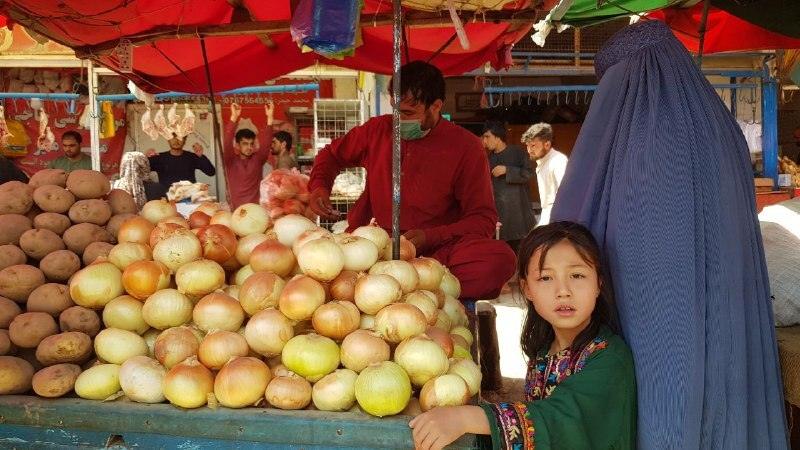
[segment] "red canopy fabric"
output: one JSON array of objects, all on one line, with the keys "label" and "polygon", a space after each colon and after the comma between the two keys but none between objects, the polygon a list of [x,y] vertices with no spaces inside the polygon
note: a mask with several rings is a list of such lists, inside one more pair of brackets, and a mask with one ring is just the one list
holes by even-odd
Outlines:
[{"label": "red canopy fabric", "polygon": [[[101,44],[116,44],[122,38],[166,31],[177,33],[190,27],[223,25],[231,23],[237,11],[225,0],[118,0],[114,2],[77,0],[7,0],[0,4],[3,12],[20,23],[81,52]],[[373,26],[365,20],[362,24],[363,45],[357,47],[355,56],[339,60],[330,60],[313,53],[302,53],[287,31],[269,34],[269,38],[274,45],[267,45],[255,35],[213,36],[206,38],[208,58],[215,90],[224,90],[261,83],[318,62],[379,73],[388,74],[392,71],[392,29],[390,25]],[[133,74],[125,74],[144,89],[155,92],[165,90],[201,93],[208,91],[199,38],[175,39],[165,35],[155,42],[136,45],[133,52]],[[514,43],[527,34],[531,26],[475,22],[464,24],[471,44],[465,51],[456,39],[431,61],[448,75],[462,74],[489,61],[496,69],[510,65],[510,50]],[[454,27],[411,28],[408,35],[410,60],[427,60],[454,35]],[[244,4],[254,21],[290,21],[290,0],[243,0]],[[391,1],[366,0],[362,15],[391,13]],[[92,54],[99,63],[118,71],[120,64],[116,54]],[[522,9],[529,6],[530,0],[518,0],[505,7]]]}]

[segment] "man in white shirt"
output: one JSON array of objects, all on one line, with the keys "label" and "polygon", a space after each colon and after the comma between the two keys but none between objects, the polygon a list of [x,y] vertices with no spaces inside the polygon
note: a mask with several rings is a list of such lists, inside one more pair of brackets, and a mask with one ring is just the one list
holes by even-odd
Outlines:
[{"label": "man in white shirt", "polygon": [[557,191],[564,175],[568,160],[567,156],[552,147],[553,133],[552,127],[546,123],[538,123],[533,125],[522,135],[521,142],[526,145],[528,153],[532,159],[536,161],[537,165],[536,169],[537,181],[542,211],[537,226],[549,224],[550,215],[556,196]]}]

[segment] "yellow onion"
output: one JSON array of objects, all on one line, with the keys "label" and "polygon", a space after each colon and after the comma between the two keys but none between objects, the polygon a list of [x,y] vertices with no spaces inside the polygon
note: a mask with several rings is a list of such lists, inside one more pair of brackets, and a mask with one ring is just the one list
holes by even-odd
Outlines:
[{"label": "yellow onion", "polygon": [[[408,261],[416,257],[416,249],[413,243],[403,236],[400,236],[400,256],[399,260]],[[385,261],[389,261],[393,260],[393,250],[392,241],[390,240],[382,251],[382,259]]]},{"label": "yellow onion", "polygon": [[412,392],[412,387],[407,374],[399,365],[390,361],[386,361],[379,363],[374,363],[362,370],[355,383],[355,397],[360,407],[368,414],[379,417],[394,415],[404,410],[409,402]]},{"label": "yellow onion", "polygon": [[358,374],[352,370],[346,369],[338,369],[324,377],[314,384],[312,391],[312,398],[314,405],[318,410],[325,411],[345,411],[350,409],[355,403],[355,384]]},{"label": "yellow onion", "polygon": [[343,270],[330,284],[330,294],[333,300],[340,300],[354,302],[355,287],[359,274],[356,272],[348,270]]},{"label": "yellow onion", "polygon": [[196,234],[201,244],[203,257],[222,264],[234,258],[238,243],[234,232],[224,225],[220,224],[213,224],[201,228]]},{"label": "yellow onion", "polygon": [[246,313],[251,316],[262,310],[276,306],[283,290],[286,284],[281,278],[274,274],[269,272],[257,272],[250,276],[241,286],[239,292],[239,302]]},{"label": "yellow onion", "polygon": [[372,241],[362,237],[349,235],[337,235],[334,240],[342,250],[344,257],[344,270],[365,271],[377,262],[379,254],[379,250]]},{"label": "yellow onion", "polygon": [[235,356],[247,356],[249,352],[249,348],[245,337],[236,332],[218,330],[207,334],[200,344],[198,351],[198,357],[201,363],[207,367],[213,369],[220,369],[230,359]]},{"label": "yellow onion", "polygon": [[272,272],[281,277],[285,277],[289,275],[296,265],[296,259],[290,247],[283,245],[278,240],[269,239],[257,245],[252,251],[249,257],[249,263],[254,271],[267,271]]},{"label": "yellow onion", "polygon": [[308,381],[295,375],[296,376],[277,376],[271,380],[265,391],[265,397],[269,404],[277,408],[288,410],[296,410],[305,408],[311,402],[312,396],[312,388]]},{"label": "yellow onion", "polygon": [[445,272],[439,287],[439,290],[452,297],[456,299],[460,297],[461,293],[461,286],[459,281],[446,267]]},{"label": "yellow onion", "polygon": [[210,223],[211,216],[204,212],[195,210],[189,215],[188,220],[189,228],[194,229],[201,228],[209,225]]},{"label": "yellow onion", "polygon": [[191,357],[173,367],[169,370],[164,378],[163,385],[163,392],[167,400],[174,405],[185,408],[195,408],[203,406],[207,403],[208,395],[214,391],[214,376],[210,370],[201,364],[196,357]]},{"label": "yellow onion", "polygon": [[288,282],[280,294],[278,302],[279,308],[284,315],[293,320],[300,321],[310,319],[318,307],[319,307],[325,302],[326,298],[324,287],[317,281],[305,275],[297,275]]},{"label": "yellow onion", "polygon": [[327,239],[316,239],[307,243],[302,247],[297,255],[298,264],[305,274],[319,281],[330,281],[336,278],[344,267],[344,256],[342,251],[336,243]]},{"label": "yellow onion", "polygon": [[220,210],[211,215],[210,224],[214,225],[215,224],[223,225],[230,229],[231,223],[232,213],[229,211]]},{"label": "yellow onion", "polygon": [[109,253],[108,258],[109,261],[123,271],[132,263],[137,261],[152,260],[152,254],[150,248],[145,244],[130,242],[121,242],[114,246]]},{"label": "yellow onion", "polygon": [[446,294],[444,305],[441,310],[450,317],[451,329],[459,326],[468,324],[468,319],[465,308],[461,302]]},{"label": "yellow onion", "polygon": [[239,236],[246,236],[254,234],[264,233],[270,224],[269,214],[261,205],[253,203],[246,203],[238,207],[233,211],[231,219],[231,229]]},{"label": "yellow onion", "polygon": [[238,269],[234,275],[232,280],[233,284],[238,286],[242,286],[247,279],[255,272],[249,264]]},{"label": "yellow onion", "polygon": [[371,274],[360,277],[356,282],[354,294],[354,300],[357,307],[365,313],[373,315],[386,306],[400,300],[402,293],[402,289],[399,283],[394,277],[384,274]]},{"label": "yellow onion", "polygon": [[224,293],[230,296],[238,301],[240,287],[241,286],[233,284],[235,285],[229,285],[223,289]]},{"label": "yellow onion", "polygon": [[170,237],[185,234],[192,234],[188,227],[177,223],[169,222],[159,222],[151,232],[148,243],[151,248],[154,248],[156,244]]},{"label": "yellow onion", "polygon": [[472,355],[469,348],[458,343],[454,343],[454,349],[452,357],[456,358],[465,359],[472,361]]},{"label": "yellow onion", "polygon": [[482,377],[482,374],[479,366],[469,359],[453,358],[449,362],[448,374],[452,374],[460,376],[466,383],[468,387],[470,396],[477,395],[480,389]]},{"label": "yellow onion", "polygon": [[225,281],[225,274],[224,270],[217,262],[206,259],[201,259],[184,264],[178,268],[175,275],[175,281],[179,292],[192,296],[203,296],[215,291],[223,286]]},{"label": "yellow onion", "polygon": [[435,259],[427,257],[421,257],[410,260],[410,262],[417,272],[419,279],[418,289],[422,289],[430,291],[438,290],[444,276],[445,270],[443,265]]},{"label": "yellow onion", "polygon": [[0,395],[11,394],[22,394],[30,390],[32,386],[32,380],[34,376],[34,368],[29,362],[21,358],[10,356],[0,356]]},{"label": "yellow onion", "polygon": [[452,357],[454,350],[454,344],[453,340],[448,332],[439,328],[432,326],[427,328],[425,333],[427,336],[439,344],[440,346],[445,352],[448,357]]},{"label": "yellow onion", "polygon": [[127,267],[122,274],[122,283],[126,292],[135,298],[140,300],[144,300],[156,292],[169,286],[170,280],[170,269],[162,263],[157,261],[144,260],[133,262]]},{"label": "yellow onion", "polygon": [[165,398],[162,389],[163,380],[166,374],[166,369],[156,361],[146,356],[135,356],[125,361],[121,366],[119,372],[119,381],[122,390],[130,400],[141,403],[159,403],[163,402]]},{"label": "yellow onion", "polygon": [[351,234],[354,236],[365,238],[371,241],[380,250],[384,249],[390,241],[389,234],[381,227],[370,225],[357,227]]},{"label": "yellow onion", "polygon": [[312,324],[317,333],[335,340],[339,341],[358,329],[360,322],[360,311],[353,303],[344,301],[335,301],[319,306],[313,314],[312,319]]},{"label": "yellow onion", "polygon": [[364,330],[369,330],[374,331],[375,323],[375,316],[367,314],[362,314],[359,326],[359,329]]},{"label": "yellow onion", "polygon": [[420,395],[420,404],[423,411],[427,411],[435,407],[442,406],[461,406],[466,404],[469,400],[470,396],[469,389],[465,381],[460,376],[451,374],[445,374],[430,380],[423,386]]},{"label": "yellow onion", "polygon": [[149,328],[146,332],[141,335],[145,341],[148,348],[148,356],[155,357],[155,343],[158,337],[161,333],[161,331],[153,328]]},{"label": "yellow onion", "polygon": [[202,251],[199,239],[192,233],[186,234],[176,234],[165,239],[156,244],[153,250],[153,259],[164,264],[174,272],[182,265],[200,258],[202,254]]},{"label": "yellow onion", "polygon": [[356,330],[343,339],[341,346],[340,357],[343,366],[356,372],[360,372],[366,367],[373,363],[379,363],[390,359],[390,348],[388,344],[376,334],[365,330]]},{"label": "yellow onion", "polygon": [[151,327],[143,320],[142,311],[143,306],[142,302],[128,295],[124,295],[114,299],[105,306],[102,315],[103,322],[107,328],[116,328],[131,331],[141,335]]},{"label": "yellow onion", "polygon": [[82,398],[92,400],[104,400],[117,393],[121,388],[119,379],[120,365],[114,364],[100,364],[89,368],[81,373],[76,380],[74,389],[76,394]]},{"label": "yellow onion", "polygon": [[129,242],[143,244],[147,245],[149,242],[150,235],[155,225],[154,223],[141,216],[135,216],[123,222],[119,229],[117,236],[118,243]]},{"label": "yellow onion", "polygon": [[276,309],[270,308],[259,312],[252,316],[245,327],[245,337],[248,344],[252,350],[259,354],[266,356],[271,356],[280,355],[285,345],[294,335],[294,330],[292,324],[286,316]]},{"label": "yellow onion", "polygon": [[384,274],[389,275],[396,279],[400,284],[403,293],[406,294],[413,291],[417,288],[419,278],[415,268],[408,262],[400,260],[395,260],[391,261],[382,261],[375,264],[369,271],[369,275],[380,274]]},{"label": "yellow onion", "polygon": [[70,296],[76,305],[94,309],[100,309],[113,299],[123,294],[122,273],[115,265],[109,262],[99,262],[84,268],[71,277],[69,284],[69,290]]},{"label": "yellow onion", "polygon": [[404,340],[395,350],[394,361],[400,365],[407,372],[412,383],[417,387],[421,387],[429,380],[446,373],[449,367],[448,359],[444,350],[434,341],[427,336],[421,335]]},{"label": "yellow onion", "polygon": [[272,377],[270,370],[264,362],[254,357],[234,357],[224,365],[217,375],[214,382],[214,391],[216,399],[221,405],[231,408],[241,408],[254,405],[264,397],[266,389]]},{"label": "yellow onion", "polygon": [[459,326],[451,329],[450,333],[454,335],[461,336],[465,341],[467,347],[471,346],[474,340],[473,336],[470,330],[463,326]]},{"label": "yellow onion", "polygon": [[184,326],[180,326],[167,329],[160,333],[155,341],[153,353],[154,357],[163,365],[168,369],[170,369],[191,356],[196,356],[198,351],[201,339],[191,328]]},{"label": "yellow onion", "polygon": [[334,241],[334,235],[329,231],[321,227],[316,227],[316,228],[307,230],[298,236],[292,246],[293,254],[298,255],[301,248],[308,242],[318,239],[325,239],[330,241]]},{"label": "yellow onion", "polygon": [[276,220],[273,226],[273,229],[277,236],[277,238],[283,245],[291,247],[297,239],[304,231],[317,228],[316,224],[307,218],[296,214],[291,214],[282,217]]},{"label": "yellow onion", "polygon": [[437,310],[437,317],[435,322],[434,327],[438,328],[449,333],[449,331],[452,327],[450,318],[445,312],[441,310]]},{"label": "yellow onion", "polygon": [[339,356],[340,350],[336,343],[329,338],[313,334],[292,337],[284,347],[281,355],[283,364],[291,371],[313,382],[317,381],[337,368],[340,362]]},{"label": "yellow onion", "polygon": [[146,299],[142,310],[143,318],[151,327],[164,330],[168,328],[180,326],[189,322],[192,317],[193,304],[189,298],[174,289],[161,289]]},{"label": "yellow onion", "polygon": [[143,206],[140,215],[154,224],[168,218],[173,217],[178,215],[177,209],[174,203],[169,202],[163,199],[147,201]]},{"label": "yellow onion", "polygon": [[106,362],[114,364],[121,364],[133,356],[146,356],[149,352],[145,341],[141,336],[131,331],[113,328],[108,328],[99,332],[94,339],[94,347],[97,357]]},{"label": "yellow onion", "polygon": [[389,305],[379,311],[375,318],[375,331],[388,342],[393,343],[398,343],[408,338],[424,333],[427,327],[427,322],[422,312],[416,307],[412,305],[403,303],[398,303]]},{"label": "yellow onion", "polygon": [[210,217],[214,215],[217,211],[223,210],[220,204],[216,202],[203,202],[198,204],[194,211],[197,212],[202,212]]},{"label": "yellow onion", "polygon": [[200,329],[206,332],[216,329],[216,330],[237,331],[242,325],[244,321],[245,315],[240,303],[232,297],[223,293],[217,292],[208,294],[204,297],[194,306],[193,315],[193,322]]},{"label": "yellow onion", "polygon": [[426,319],[427,324],[432,325],[436,323],[438,312],[436,300],[427,295],[422,291],[414,291],[404,296],[403,301],[408,304],[415,306],[422,312]]},{"label": "yellow onion", "polygon": [[269,240],[268,236],[262,233],[252,234],[241,238],[238,243],[235,253],[236,258],[239,263],[243,265],[249,264],[250,255],[257,246]]}]

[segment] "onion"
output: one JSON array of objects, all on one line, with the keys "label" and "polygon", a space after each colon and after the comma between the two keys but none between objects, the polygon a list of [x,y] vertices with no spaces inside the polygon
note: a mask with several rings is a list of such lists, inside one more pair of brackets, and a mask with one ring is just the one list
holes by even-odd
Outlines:
[{"label": "onion", "polygon": [[178,214],[175,204],[162,199],[147,201],[143,206],[140,215],[152,223],[155,224],[167,218],[177,216]]},{"label": "onion", "polygon": [[454,344],[453,340],[448,332],[439,328],[431,326],[427,328],[425,334],[437,343],[445,352],[448,357],[452,357],[454,349]]},{"label": "onion", "polygon": [[112,248],[107,259],[121,270],[125,270],[129,265],[137,261],[152,260],[152,253],[150,249],[146,244],[130,242],[121,242]]},{"label": "onion", "polygon": [[382,417],[397,414],[405,409],[411,397],[412,389],[409,377],[400,365],[389,361],[374,363],[362,370],[355,383],[355,395],[359,405],[364,411],[373,416]]},{"label": "onion", "polygon": [[176,285],[179,292],[192,296],[203,296],[215,291],[223,286],[225,282],[225,274],[224,270],[217,262],[206,259],[201,259],[184,264],[176,271],[175,278]]},{"label": "onion", "polygon": [[195,229],[204,227],[210,225],[211,216],[201,211],[194,210],[189,216],[188,221],[190,229]]},{"label": "onion", "polygon": [[107,304],[103,310],[102,315],[103,322],[107,328],[116,328],[134,332],[141,335],[151,327],[143,320],[142,311],[143,306],[142,302],[128,295],[124,295],[114,299]]},{"label": "onion", "polygon": [[210,224],[216,224],[223,225],[230,229],[231,223],[232,213],[228,211],[221,210],[214,213],[211,217]]},{"label": "onion", "polygon": [[376,334],[365,330],[356,330],[343,339],[341,346],[340,358],[343,366],[356,372],[360,372],[366,367],[371,364],[390,360],[390,348],[388,344]]},{"label": "onion", "polygon": [[315,407],[322,411],[345,411],[350,409],[355,403],[355,383],[358,377],[357,373],[348,369],[339,369],[327,375],[314,384],[312,391],[312,399]]},{"label": "onion", "polygon": [[193,322],[200,329],[206,332],[213,330],[237,331],[242,325],[244,321],[245,315],[240,303],[232,297],[223,293],[216,292],[207,295],[200,300],[194,307],[193,314]]},{"label": "onion", "polygon": [[35,371],[32,365],[24,359],[11,356],[0,356],[0,395],[11,394],[21,394],[26,392],[32,388],[32,380]]},{"label": "onion", "polygon": [[436,301],[421,291],[415,291],[406,295],[402,300],[406,303],[415,306],[422,312],[426,319],[427,324],[432,325],[436,323],[438,312]]},{"label": "onion", "polygon": [[105,400],[118,392],[121,388],[119,378],[120,366],[116,364],[100,364],[89,368],[80,374],[76,380],[74,389],[76,394],[82,398],[92,400]]},{"label": "onion", "polygon": [[69,283],[69,292],[72,299],[77,305],[94,309],[100,309],[113,299],[123,294],[122,273],[115,265],[109,262],[99,262],[84,268],[73,275]]},{"label": "onion", "polygon": [[466,359],[472,361],[472,355],[469,348],[462,345],[458,343],[454,343],[454,347],[453,356],[455,358]]},{"label": "onion", "polygon": [[[413,243],[403,236],[400,236],[400,260],[405,261],[409,261],[416,257],[416,249]],[[393,254],[392,241],[390,240],[382,250],[382,259],[385,261],[389,261],[393,260]]]},{"label": "onion", "polygon": [[329,338],[313,334],[296,336],[289,340],[284,347],[281,355],[283,364],[290,370],[312,382],[317,381],[337,368],[340,362],[339,356],[340,350],[334,341]]},{"label": "onion", "polygon": [[362,314],[359,326],[359,329],[364,330],[374,330],[375,322],[375,316],[367,314]]},{"label": "onion", "polygon": [[438,328],[449,333],[452,326],[450,317],[442,310],[438,310],[437,317],[434,327]]},{"label": "onion", "polygon": [[245,327],[245,337],[248,344],[252,350],[259,354],[266,356],[271,356],[280,355],[285,345],[294,335],[294,330],[292,324],[289,319],[278,310],[270,308],[259,312],[252,316]]},{"label": "onion", "polygon": [[182,265],[200,258],[202,251],[199,239],[192,233],[186,234],[177,234],[167,238],[154,246],[153,251],[153,258],[169,267],[174,272]]},{"label": "onion", "polygon": [[185,361],[173,367],[166,375],[163,382],[163,392],[167,400],[174,405],[185,408],[195,408],[203,406],[208,402],[208,395],[214,391],[214,376],[211,371],[204,366],[194,357],[190,357]]},{"label": "onion", "polygon": [[379,250],[372,241],[362,237],[347,235],[336,235],[335,241],[341,249],[344,255],[344,270],[366,271],[376,263],[378,259]]},{"label": "onion", "polygon": [[307,243],[302,247],[297,255],[298,264],[304,273],[320,281],[330,281],[337,277],[342,270],[344,265],[344,256],[342,251],[336,243],[327,239],[316,239]]},{"label": "onion", "polygon": [[266,234],[251,234],[240,239],[236,249],[235,255],[240,264],[244,265],[249,264],[250,256],[254,249],[260,244],[270,239]]},{"label": "onion", "polygon": [[241,286],[239,293],[239,300],[242,307],[247,314],[251,316],[264,309],[276,306],[279,298],[286,284],[281,278],[274,274],[269,272],[257,272],[250,276]]},{"label": "onion", "polygon": [[231,219],[231,228],[237,235],[242,237],[254,234],[263,234],[270,225],[269,214],[261,205],[253,203],[246,203],[238,207],[233,211]]},{"label": "onion", "polygon": [[233,277],[232,281],[234,285],[241,287],[249,277],[255,273],[251,266],[249,264],[244,266],[237,270]]},{"label": "onion", "polygon": [[312,388],[308,381],[302,378],[295,376],[277,376],[270,381],[266,389],[265,394],[266,400],[274,407],[286,410],[296,410],[304,408],[311,402],[312,396]]},{"label": "onion", "polygon": [[367,226],[362,226],[357,228],[350,234],[367,239],[374,243],[377,249],[383,250],[390,241],[390,236],[383,228],[376,226],[369,225]]},{"label": "onion", "polygon": [[240,287],[241,286],[233,284],[235,285],[229,285],[223,289],[224,293],[230,296],[238,301]]},{"label": "onion", "polygon": [[439,290],[452,297],[456,298],[460,298],[461,292],[461,286],[459,280],[445,267],[445,272],[439,287]]},{"label": "onion", "polygon": [[448,374],[452,374],[460,376],[466,383],[468,387],[470,396],[477,395],[480,389],[482,377],[480,367],[471,360],[467,359],[454,358],[449,360],[450,365],[448,370]]},{"label": "onion", "polygon": [[444,304],[442,308],[442,311],[449,316],[452,328],[468,324],[468,319],[465,308],[461,302],[450,296],[446,295]]},{"label": "onion", "polygon": [[178,215],[178,216],[169,217],[161,220],[157,224],[170,224],[177,225],[184,229],[189,230],[190,228],[188,221],[182,216]]},{"label": "onion", "polygon": [[120,227],[117,236],[117,240],[119,243],[126,242],[130,242],[144,244],[148,244],[151,232],[154,228],[155,224],[145,218],[140,216],[136,216],[125,221]]},{"label": "onion", "polygon": [[166,374],[166,369],[156,361],[146,356],[136,356],[129,359],[122,364],[119,371],[119,382],[122,390],[128,398],[135,402],[144,403],[159,403],[163,402],[165,398],[162,389],[163,380]]},{"label": "onion", "polygon": [[161,330],[150,328],[145,332],[142,336],[146,343],[148,347],[148,355],[155,358],[155,343],[158,337],[161,333]]},{"label": "onion", "polygon": [[190,234],[191,232],[188,228],[176,223],[166,222],[159,222],[153,229],[148,240],[148,244],[153,249],[157,243],[169,237],[180,234]]},{"label": "onion", "polygon": [[355,289],[355,285],[358,278],[359,274],[353,271],[347,270],[343,270],[330,284],[330,293],[333,300],[354,301]]},{"label": "onion", "polygon": [[94,341],[94,347],[97,357],[106,362],[114,364],[121,364],[133,356],[146,356],[148,353],[148,348],[143,338],[134,332],[113,328],[107,328],[99,332]]},{"label": "onion", "polygon": [[218,211],[222,210],[221,205],[216,202],[203,202],[198,204],[194,211],[197,212],[202,212],[210,217],[214,215]]},{"label": "onion", "polygon": [[203,227],[198,231],[197,236],[201,244],[203,257],[217,262],[222,264],[234,257],[237,248],[238,242],[233,231],[224,225],[218,224],[213,224]]},{"label": "onion", "polygon": [[281,293],[278,303],[281,311],[290,319],[300,321],[310,319],[318,307],[319,307],[325,302],[326,298],[324,287],[317,281],[305,275],[298,275],[288,282]]},{"label": "onion", "polygon": [[449,333],[462,337],[465,341],[467,347],[472,345],[474,340],[473,335],[470,330],[463,326],[459,326],[451,329]]},{"label": "onion", "polygon": [[444,275],[444,267],[440,262],[435,259],[426,257],[421,257],[410,260],[410,262],[417,271],[419,278],[418,288],[421,289],[432,291],[438,290]]},{"label": "onion", "polygon": [[122,274],[122,283],[125,291],[136,299],[143,300],[160,290],[168,287],[170,282],[170,271],[168,267],[160,262],[156,261],[145,260],[131,263]]},{"label": "onion", "polygon": [[403,293],[406,294],[416,289],[419,281],[418,274],[412,265],[406,261],[397,260],[393,261],[382,261],[377,263],[369,270],[369,274],[384,274],[389,275],[396,279],[400,284]]},{"label": "onion", "polygon": [[192,356],[197,356],[201,338],[188,327],[182,326],[167,329],[160,333],[155,341],[153,354],[158,361],[168,369],[169,369],[182,362]]},{"label": "onion", "polygon": [[377,313],[375,320],[375,331],[390,343],[398,343],[408,338],[424,333],[427,327],[427,322],[422,312],[416,307],[412,305],[403,303],[390,304]]},{"label": "onion", "polygon": [[360,322],[360,311],[353,303],[344,301],[335,301],[319,306],[313,314],[312,321],[313,326],[317,333],[335,340],[339,341],[358,329]]},{"label": "onion", "polygon": [[434,341],[427,336],[422,335],[407,339],[400,344],[395,350],[394,359],[408,374],[413,384],[418,387],[422,387],[426,382],[447,372],[449,365],[447,356],[444,350]]},{"label": "onion", "polygon": [[470,395],[468,386],[464,379],[457,375],[450,374],[446,374],[430,380],[423,387],[420,393],[420,404],[423,411],[427,411],[435,407],[442,406],[460,406],[464,405],[469,401]]},{"label": "onion", "polygon": [[151,327],[164,330],[168,328],[180,326],[189,322],[192,317],[193,304],[190,299],[183,294],[174,289],[161,289],[146,299],[142,311],[143,318]]},{"label": "onion", "polygon": [[198,351],[198,357],[201,363],[207,367],[213,369],[220,369],[229,360],[235,356],[248,356],[249,348],[245,337],[235,332],[219,330],[207,334],[200,344]]},{"label": "onion", "polygon": [[317,228],[317,225],[313,222],[305,217],[294,214],[290,214],[282,217],[276,220],[273,227],[279,241],[284,245],[291,247],[297,239],[304,231]]},{"label": "onion", "polygon": [[314,240],[319,239],[324,239],[335,242],[335,239],[333,234],[327,230],[318,226],[317,228],[309,230],[304,231],[295,241],[292,247],[292,249],[295,255],[299,254],[301,248],[307,243]]},{"label": "onion", "polygon": [[360,277],[356,282],[354,294],[354,301],[358,308],[365,313],[374,315],[384,307],[400,300],[402,293],[402,288],[398,281],[390,275],[382,274],[371,274]]},{"label": "onion", "polygon": [[296,265],[296,259],[290,247],[286,246],[275,240],[269,239],[257,245],[250,254],[249,259],[249,263],[254,271],[270,271],[281,277],[285,277],[289,275]]},{"label": "onion", "polygon": [[272,377],[270,370],[265,363],[254,357],[235,357],[226,363],[216,376],[214,384],[214,391],[216,399],[221,405],[231,408],[241,408],[254,405],[264,397],[266,389]]}]

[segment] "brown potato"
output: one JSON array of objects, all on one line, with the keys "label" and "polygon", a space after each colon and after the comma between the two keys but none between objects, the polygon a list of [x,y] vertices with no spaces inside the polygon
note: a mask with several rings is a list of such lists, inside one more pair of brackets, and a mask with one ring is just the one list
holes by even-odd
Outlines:
[{"label": "brown potato", "polygon": [[106,224],[112,215],[110,206],[105,200],[89,199],[87,200],[78,200],[69,210],[69,218],[74,223],[93,223],[101,226]]},{"label": "brown potato", "polygon": [[20,214],[5,214],[0,216],[0,245],[11,244],[18,245],[20,236],[26,231],[32,229],[32,221],[27,217]]},{"label": "brown potato", "polygon": [[93,242],[87,246],[82,257],[84,265],[89,265],[101,257],[107,259],[110,252],[114,245],[106,242]]},{"label": "brown potato", "polygon": [[33,226],[37,229],[47,229],[61,236],[72,224],[70,220],[66,215],[55,213],[46,212],[37,215],[33,220]]},{"label": "brown potato", "polygon": [[0,356],[12,355],[17,352],[17,347],[11,342],[10,337],[9,331],[5,329],[0,329]]},{"label": "brown potato", "polygon": [[111,242],[112,237],[108,231],[98,225],[90,223],[83,223],[74,225],[65,231],[63,238],[68,249],[81,256],[85,249],[90,243],[99,241],[106,242]]},{"label": "brown potato", "polygon": [[0,356],[0,395],[15,394],[21,394],[26,392],[31,389],[34,372],[33,366],[28,362],[21,358],[10,356]]},{"label": "brown potato", "polygon": [[61,187],[53,185],[45,185],[38,188],[34,191],[33,198],[34,202],[42,211],[46,212],[63,213],[67,211],[72,207],[76,200],[74,195],[69,191]]},{"label": "brown potato", "polygon": [[76,170],[69,173],[66,183],[66,188],[70,190],[78,199],[97,199],[102,197],[110,191],[110,184],[108,178],[100,172],[89,170]]},{"label": "brown potato", "polygon": [[12,300],[4,297],[0,297],[0,328],[7,329],[15,317],[22,313],[22,310],[18,304]]},{"label": "brown potato", "polygon": [[41,270],[48,280],[57,282],[64,281],[68,281],[71,276],[81,268],[81,262],[79,257],[73,252],[69,250],[58,250],[44,257],[39,264]]},{"label": "brown potato", "polygon": [[0,270],[13,265],[24,264],[27,262],[27,255],[18,246],[11,244],[7,244],[5,245],[0,245]]},{"label": "brown potato", "polygon": [[107,231],[111,234],[114,239],[113,242],[117,242],[117,237],[121,226],[126,220],[136,216],[136,214],[124,213],[112,216],[106,225]]},{"label": "brown potato", "polygon": [[45,185],[56,185],[61,187],[65,187],[68,174],[63,169],[41,169],[32,175],[29,180],[28,184],[35,188]]},{"label": "brown potato", "polygon": [[25,303],[31,292],[36,288],[44,284],[45,280],[44,275],[41,270],[33,266],[23,264],[19,265],[14,265],[0,270],[0,296],[6,297],[19,303]]},{"label": "brown potato", "polygon": [[33,188],[19,181],[9,181],[0,185],[0,214],[19,214],[23,215],[27,213],[33,204]]},{"label": "brown potato", "polygon": [[107,199],[110,205],[113,214],[117,215],[129,213],[135,214],[139,211],[132,195],[124,190],[118,189],[112,189],[108,195]]},{"label": "brown potato", "polygon": [[47,337],[58,333],[58,327],[53,317],[46,313],[40,312],[26,312],[15,317],[9,327],[9,332],[11,340],[15,345],[21,348],[36,348],[42,340]]},{"label": "brown potato", "polygon": [[27,231],[21,235],[19,247],[29,256],[34,259],[40,260],[49,254],[56,251],[65,249],[66,247],[60,236],[51,230],[43,229],[33,229]]},{"label": "brown potato", "polygon": [[34,221],[35,217],[44,212],[34,203],[32,206],[25,215],[29,220]]},{"label": "brown potato", "polygon": [[72,363],[81,364],[87,361],[92,355],[93,350],[92,339],[86,334],[82,332],[72,331],[49,336],[42,340],[38,346],[36,352],[36,358],[42,365],[47,366],[64,363]]},{"label": "brown potato", "polygon": [[68,288],[66,285],[54,283],[47,283],[35,289],[29,296],[26,307],[28,312],[43,312],[55,317],[57,317],[65,310],[75,305],[70,296]]},{"label": "brown potato", "polygon": [[52,366],[46,367],[40,370],[33,375],[32,382],[33,391],[39,396],[47,398],[57,398],[65,395],[74,389],[75,382],[82,370],[80,366],[73,364],[58,364]]},{"label": "brown potato", "polygon": [[99,333],[101,326],[101,320],[99,316],[95,311],[79,306],[73,306],[62,312],[59,318],[60,328],[62,332],[73,331],[79,331],[93,337]]}]

